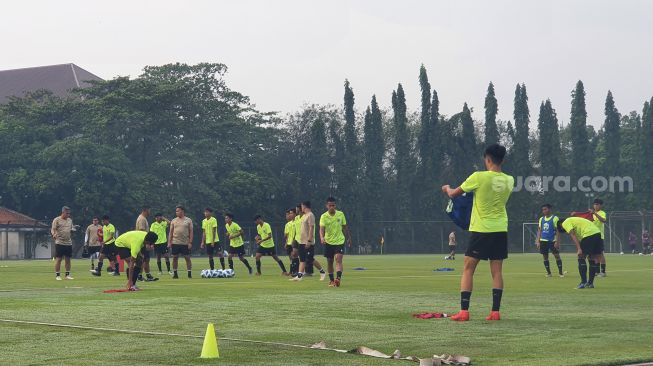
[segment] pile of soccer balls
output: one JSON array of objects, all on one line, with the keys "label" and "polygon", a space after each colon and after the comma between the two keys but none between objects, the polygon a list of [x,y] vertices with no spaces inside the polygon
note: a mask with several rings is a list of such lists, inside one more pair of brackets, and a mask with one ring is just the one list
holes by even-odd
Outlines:
[{"label": "pile of soccer balls", "polygon": [[200,276],[201,274],[201,278],[231,278],[235,276],[235,274],[234,270],[230,269],[220,270],[222,269],[214,270],[206,269],[201,271]]}]

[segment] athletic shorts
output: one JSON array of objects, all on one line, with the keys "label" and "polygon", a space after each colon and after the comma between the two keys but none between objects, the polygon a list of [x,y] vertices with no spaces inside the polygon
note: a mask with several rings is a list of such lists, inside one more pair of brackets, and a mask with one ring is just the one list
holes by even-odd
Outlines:
[{"label": "athletic shorts", "polygon": [[605,249],[604,246],[604,239],[601,239],[600,250],[601,253],[603,253]]},{"label": "athletic shorts", "polygon": [[293,248],[294,249],[292,244],[290,245],[286,245],[285,248],[286,252],[288,256],[291,256],[293,252]]},{"label": "athletic shorts", "polygon": [[324,257],[325,257],[329,259],[333,259],[334,258],[336,254],[344,254],[344,244],[335,245],[327,244],[325,246],[325,250]]},{"label": "athletic shorts", "polygon": [[307,256],[306,244],[298,244],[298,255],[301,263],[302,262],[306,262]]},{"label": "athletic shorts", "polygon": [[168,253],[168,250],[167,243],[164,243],[160,244],[155,244],[155,250],[154,248],[155,253],[159,255],[163,255]]},{"label": "athletic shorts", "polygon": [[131,257],[131,250],[128,248],[121,247],[117,247],[116,249],[117,253],[120,257],[122,260],[126,260]]},{"label": "athletic shorts", "polygon": [[302,250],[304,254],[304,262],[309,264],[310,266],[314,260],[315,245],[299,244],[299,249],[300,261],[302,261]]},{"label": "athletic shorts", "polygon": [[236,255],[240,257],[245,255],[245,250],[244,245],[240,245],[242,246],[234,247],[230,246],[229,249],[229,253],[233,255]]},{"label": "athletic shorts", "polygon": [[152,251],[146,249],[146,247],[144,246],[141,251],[142,256],[145,261],[149,262],[151,255],[151,253]]},{"label": "athletic shorts", "polygon": [[602,253],[603,241],[601,238],[600,234],[595,234],[582,239],[580,243],[581,249],[584,255],[597,255]]},{"label": "athletic shorts", "polygon": [[454,251],[456,249],[456,245],[449,245],[449,249],[450,251]]},{"label": "athletic shorts", "polygon": [[493,232],[489,233],[471,232],[468,248],[465,254],[467,256],[482,260],[502,260],[508,258],[508,247],[507,232]]},{"label": "athletic shorts", "polygon": [[223,248],[221,244],[218,242],[216,243],[213,244],[215,245],[205,245],[207,255],[212,256],[215,254],[220,254],[223,252]]},{"label": "athletic shorts", "polygon": [[72,245],[67,245],[55,244],[55,257],[57,258],[66,257],[71,258],[72,256]]},{"label": "athletic shorts", "polygon": [[111,258],[115,257],[117,253],[116,245],[114,244],[104,244],[104,246],[102,248],[101,253],[105,255],[106,257]]},{"label": "athletic shorts", "polygon": [[553,255],[559,254],[559,250],[555,247],[555,241],[540,241],[540,248],[539,250],[542,255],[548,255],[550,250]]},{"label": "athletic shorts", "polygon": [[266,248],[264,247],[259,246],[255,252],[264,256],[272,256],[276,255],[276,251],[275,247]]},{"label": "athletic shorts", "polygon": [[174,256],[182,255],[183,256],[188,256],[190,255],[190,251],[188,247],[188,245],[182,244],[172,244],[171,253]]},{"label": "athletic shorts", "polygon": [[87,249],[89,255],[91,255],[95,253],[99,253],[101,248],[101,246],[88,246]]}]

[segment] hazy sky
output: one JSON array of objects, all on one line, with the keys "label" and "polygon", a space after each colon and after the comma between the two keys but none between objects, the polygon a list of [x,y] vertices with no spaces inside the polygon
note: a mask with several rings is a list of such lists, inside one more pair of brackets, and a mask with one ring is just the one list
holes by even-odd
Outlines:
[{"label": "hazy sky", "polygon": [[104,78],[139,75],[143,66],[177,62],[221,62],[229,65],[228,82],[231,88],[248,95],[262,111],[294,111],[305,102],[342,104],[344,78],[348,78],[353,86],[358,110],[363,111],[374,92],[383,107],[389,107],[391,92],[400,81],[406,90],[409,107],[414,111],[419,105],[418,69],[422,62],[427,68],[431,84],[440,93],[441,113],[450,115],[459,111],[465,101],[473,108],[475,119],[483,119],[483,103],[488,82],[493,81],[496,86],[500,119],[511,119],[515,83],[526,83],[530,104],[532,124],[536,120],[540,101],[550,97],[563,123],[569,120],[570,92],[579,78],[586,86],[589,121],[596,126],[603,124],[603,108],[607,90],[611,88],[620,112],[641,111],[643,101],[653,96],[653,1],[612,0],[498,1],[385,1],[276,1],[254,0],[222,1],[123,1],[48,1],[14,0],[4,1],[0,13],[0,31],[4,36],[0,56],[0,69],[5,69],[72,62]]}]

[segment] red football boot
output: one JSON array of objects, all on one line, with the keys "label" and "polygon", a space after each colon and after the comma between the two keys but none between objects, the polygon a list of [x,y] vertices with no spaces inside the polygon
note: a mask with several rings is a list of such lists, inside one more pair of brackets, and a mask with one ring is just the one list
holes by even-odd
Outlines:
[{"label": "red football boot", "polygon": [[469,311],[465,310],[460,310],[457,314],[453,315],[450,319],[454,321],[469,321],[470,317],[469,315]]},{"label": "red football boot", "polygon": [[487,318],[486,316],[486,320],[491,321],[496,321],[500,320],[500,312],[498,311],[491,311],[491,312]]},{"label": "red football boot", "polygon": [[336,278],[334,282],[334,283],[336,287],[340,287],[341,281],[341,279],[340,278]]}]

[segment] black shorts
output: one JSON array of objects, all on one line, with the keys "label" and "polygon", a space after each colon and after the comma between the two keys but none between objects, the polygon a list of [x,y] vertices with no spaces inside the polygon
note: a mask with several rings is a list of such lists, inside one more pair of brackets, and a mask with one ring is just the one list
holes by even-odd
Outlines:
[{"label": "black shorts", "polygon": [[72,245],[67,245],[55,244],[55,257],[57,258],[66,257],[71,258],[72,256]]},{"label": "black shorts", "polygon": [[559,250],[555,247],[555,241],[540,241],[540,248],[539,250],[542,255],[548,255],[550,250],[552,252],[551,253],[555,255],[559,254]]},{"label": "black shorts", "polygon": [[290,256],[292,255],[293,251],[294,250],[293,245],[286,245],[285,248],[287,255]]},{"label": "black shorts", "polygon": [[126,260],[131,257],[131,249],[122,247],[116,247],[117,254],[120,256],[121,260]]},{"label": "black shorts", "polygon": [[264,247],[259,246],[256,251],[257,254],[260,254],[264,256],[274,256],[276,255],[276,251],[275,247],[266,248]]},{"label": "black shorts", "polygon": [[471,232],[468,248],[465,254],[467,256],[483,260],[502,260],[508,258],[508,247],[507,232],[493,232],[489,233]]},{"label": "black shorts", "polygon": [[240,257],[245,255],[245,250],[244,245],[240,245],[242,246],[234,247],[230,246],[229,249],[229,253],[233,255],[235,254],[236,255]]},{"label": "black shorts", "polygon": [[449,249],[450,251],[454,251],[456,249],[456,245],[449,245]]},{"label": "black shorts", "polygon": [[306,244],[298,244],[298,255],[301,263],[302,262],[306,262],[307,256]]},{"label": "black shorts", "polygon": [[212,256],[215,254],[222,254],[223,250],[223,249],[222,245],[219,242],[212,245],[205,244],[207,245],[205,245],[207,255]]},{"label": "black shorts", "polygon": [[344,244],[335,245],[327,244],[325,246],[325,250],[324,257],[330,259],[334,258],[336,254],[344,254]]},{"label": "black shorts", "polygon": [[95,253],[99,253],[101,248],[101,246],[88,246],[87,249],[89,255],[91,255]]},{"label": "black shorts", "polygon": [[168,250],[167,243],[163,243],[161,244],[155,244],[155,248],[154,250],[157,255],[163,255],[168,253]]},{"label": "black shorts", "polygon": [[603,253],[604,253],[605,249],[604,244],[604,240],[602,237],[600,245],[600,252]]},{"label": "black shorts", "polygon": [[600,234],[595,234],[582,239],[580,243],[581,249],[584,255],[597,255],[602,253],[603,244],[603,240],[601,238]]},{"label": "black shorts", "polygon": [[182,244],[172,244],[171,253],[174,256],[182,255],[183,256],[188,256],[190,255],[190,251],[188,247],[188,245]]},{"label": "black shorts", "polygon": [[116,245],[114,244],[104,244],[102,248],[101,253],[105,255],[106,257],[111,258],[115,257],[115,256],[117,253]]}]

